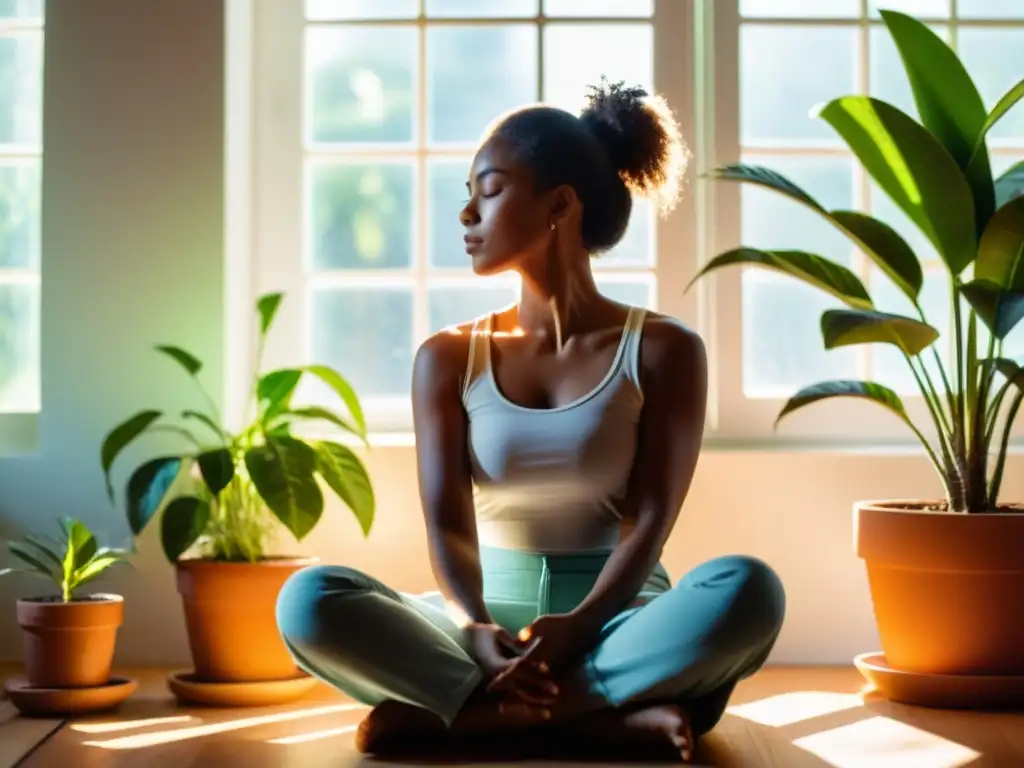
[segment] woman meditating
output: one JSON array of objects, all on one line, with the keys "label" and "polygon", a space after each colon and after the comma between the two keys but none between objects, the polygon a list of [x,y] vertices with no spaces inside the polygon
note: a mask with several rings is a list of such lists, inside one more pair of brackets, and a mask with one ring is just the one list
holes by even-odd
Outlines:
[{"label": "woman meditating", "polygon": [[423,738],[555,730],[624,742],[659,740],[686,762],[697,738],[718,723],[736,683],[762,667],[783,623],[785,597],[778,577],[764,562],[744,555],[723,556],[701,564],[672,586],[660,560],[697,466],[705,417],[708,366],[702,339],[675,319],[608,300],[596,287],[589,260],[617,245],[628,226],[633,194],[650,196],[667,212],[676,200],[687,154],[673,115],[660,98],[602,81],[579,116],[547,106],[531,106],[505,116],[488,132],[473,161],[461,220],[474,273],[486,276],[513,269],[523,280],[520,301],[506,310],[425,340],[414,358],[413,399],[419,485],[438,593],[417,596],[398,592],[368,574],[340,566],[313,566],[290,577],[278,599],[278,624],[298,666],[373,708],[357,730],[357,747],[372,754]]}]

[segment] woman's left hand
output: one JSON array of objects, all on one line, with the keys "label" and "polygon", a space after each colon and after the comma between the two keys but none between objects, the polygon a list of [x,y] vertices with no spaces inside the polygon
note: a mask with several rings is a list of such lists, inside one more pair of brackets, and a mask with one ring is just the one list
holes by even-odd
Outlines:
[{"label": "woman's left hand", "polygon": [[540,617],[519,632],[518,640],[528,647],[510,666],[494,678],[488,688],[489,692],[507,691],[514,690],[519,677],[540,674],[550,676],[561,671],[565,665],[587,649],[589,639],[578,621],[571,614],[551,614]]}]

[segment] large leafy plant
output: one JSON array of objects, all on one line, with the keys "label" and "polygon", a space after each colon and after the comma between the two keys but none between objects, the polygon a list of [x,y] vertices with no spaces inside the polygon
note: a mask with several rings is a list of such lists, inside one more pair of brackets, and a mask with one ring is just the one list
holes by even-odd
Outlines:
[{"label": "large leafy plant", "polygon": [[[148,409],[135,413],[106,434],[100,454],[109,499],[116,499],[111,480],[112,465],[123,450],[147,432],[172,432],[185,440],[186,450],[149,459],[132,470],[125,489],[126,514],[132,532],[137,536],[159,515],[162,547],[168,561],[174,562],[195,545],[204,557],[225,561],[256,561],[267,554],[270,539],[282,524],[299,542],[319,523],[325,503],[321,481],[352,510],[365,536],[369,534],[374,519],[375,499],[370,479],[361,460],[348,446],[331,440],[310,439],[292,431],[310,423],[330,424],[366,441],[366,424],[358,397],[349,382],[337,371],[321,364],[259,372],[265,341],[282,299],[280,292],[262,296],[256,303],[259,320],[256,366],[247,426],[236,432],[229,431],[199,377],[203,365],[194,355],[176,346],[157,346],[156,350],[176,362],[196,384],[208,404],[208,411],[183,410],[171,420],[162,410]],[[349,413],[343,415],[323,407],[299,407],[292,404],[293,396],[304,376],[314,376],[336,393]]]},{"label": "large leafy plant", "polygon": [[132,553],[128,550],[99,546],[93,533],[80,521],[67,517],[60,519],[61,536],[53,538],[26,533],[22,542],[8,541],[9,552],[21,563],[18,567],[0,569],[0,576],[20,572],[30,573],[51,581],[60,592],[62,602],[70,602],[76,598],[76,592],[114,565],[126,562]]},{"label": "large leafy plant", "polygon": [[[986,138],[993,126],[1024,96],[1024,79],[1013,87],[988,111],[972,79],[953,50],[925,25],[907,15],[883,10],[882,15],[900,54],[920,117],[920,123],[890,104],[866,95],[842,96],[823,105],[816,114],[837,132],[869,175],[935,247],[946,267],[951,308],[953,361],[944,363],[935,345],[941,335],[925,315],[919,299],[924,277],[918,255],[890,225],[858,211],[828,210],[795,183],[767,167],[735,163],[713,170],[712,178],[760,185],[811,209],[848,237],[914,305],[916,317],[879,311],[861,280],[849,269],[822,256],[798,250],[766,250],[744,246],[715,256],[693,279],[728,266],[767,268],[804,282],[838,298],[846,307],[825,311],[819,322],[826,350],[861,344],[890,344],[899,349],[913,373],[935,430],[929,439],[913,421],[896,393],[880,383],[860,380],[823,381],[802,388],[786,402],[776,420],[813,403],[836,397],[862,398],[885,407],[903,421],[919,439],[942,480],[950,511],[974,513],[996,511],[1012,425],[1024,397],[1024,367],[1002,355],[1003,341],[1024,315],[1024,161],[993,179]],[[928,355],[934,360],[934,378],[923,361]]]}]

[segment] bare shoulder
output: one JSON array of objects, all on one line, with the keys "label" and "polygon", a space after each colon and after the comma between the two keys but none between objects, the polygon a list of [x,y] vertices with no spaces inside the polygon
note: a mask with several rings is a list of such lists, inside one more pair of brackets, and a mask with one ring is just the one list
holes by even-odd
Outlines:
[{"label": "bare shoulder", "polygon": [[641,347],[642,368],[645,377],[659,379],[665,378],[674,379],[687,373],[702,373],[706,366],[706,350],[704,342],[699,334],[674,317],[651,312],[647,316],[644,326]]},{"label": "bare shoulder", "polygon": [[432,389],[437,386],[446,386],[459,379],[464,373],[467,367],[470,341],[474,326],[473,321],[446,328],[433,334],[423,341],[416,352],[413,369],[414,387],[418,389],[428,385]]}]

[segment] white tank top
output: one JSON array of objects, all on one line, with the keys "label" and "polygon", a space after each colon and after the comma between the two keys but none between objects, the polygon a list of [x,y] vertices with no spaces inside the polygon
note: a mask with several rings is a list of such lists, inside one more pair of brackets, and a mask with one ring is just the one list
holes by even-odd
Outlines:
[{"label": "white tank top", "polygon": [[502,394],[492,373],[490,337],[493,325],[493,314],[474,324],[461,397],[469,419],[468,442],[479,540],[482,545],[548,554],[611,550],[618,542],[622,511],[637,446],[637,430],[643,399],[638,372],[639,351],[646,310],[631,307],[610,370],[592,391],[568,404],[550,409],[529,408],[511,402]]}]

